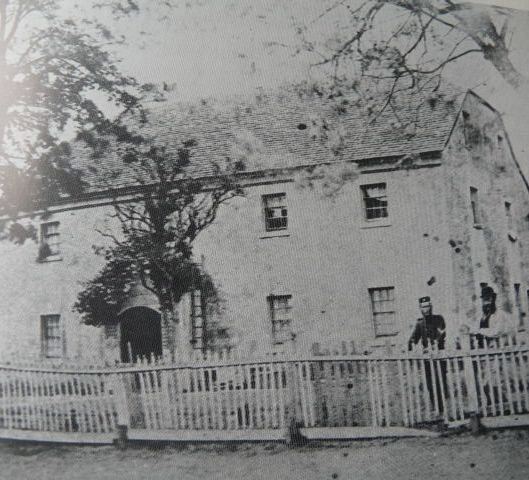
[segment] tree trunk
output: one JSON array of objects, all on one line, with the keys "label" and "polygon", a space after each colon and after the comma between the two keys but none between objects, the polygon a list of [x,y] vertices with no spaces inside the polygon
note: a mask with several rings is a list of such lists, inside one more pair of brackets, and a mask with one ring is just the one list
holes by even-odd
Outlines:
[{"label": "tree trunk", "polygon": [[177,333],[178,315],[176,308],[172,310],[163,309],[161,313],[162,319],[162,351],[164,358],[173,358],[176,353],[176,349],[177,341],[176,337]]},{"label": "tree trunk", "polygon": [[529,85],[529,81],[516,70],[509,57],[509,52],[505,49],[497,47],[482,47],[484,58],[492,64],[500,74],[515,90],[519,90],[525,85]]}]

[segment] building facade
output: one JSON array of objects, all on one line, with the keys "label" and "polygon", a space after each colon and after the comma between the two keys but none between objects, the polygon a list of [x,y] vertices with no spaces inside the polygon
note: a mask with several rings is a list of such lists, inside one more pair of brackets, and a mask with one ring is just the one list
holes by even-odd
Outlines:
[{"label": "building facade", "polygon": [[[387,115],[360,132],[360,119],[348,120],[342,161],[357,164],[358,174],[330,192],[321,181],[307,187],[300,173],[330,157],[310,135],[312,102],[303,101],[303,108],[280,101],[281,106],[264,102],[251,110],[240,108],[213,117],[190,109],[188,123],[198,130],[215,123],[204,135],[214,143],[228,126],[231,133],[242,126],[259,142],[259,163],[242,175],[246,193],[221,208],[216,222],[198,236],[193,250],[219,290],[223,303],[215,321],[224,327],[227,343],[253,350],[273,350],[293,341],[298,349],[309,351],[315,342],[329,345],[352,340],[360,351],[374,345],[407,341],[418,316],[418,297],[431,296],[435,313],[445,316],[448,339],[457,337],[462,326],[478,321],[480,310],[479,290],[485,283],[496,290],[500,307],[512,321],[513,330],[527,327],[529,280],[527,273],[529,189],[514,156],[499,114],[477,95],[469,92],[432,104],[425,102],[420,115],[415,117],[412,136],[393,124]],[[47,219],[39,221],[39,244],[28,242],[21,246],[5,243],[0,246],[3,269],[0,291],[0,348],[4,355],[58,358],[104,358],[108,361],[127,360],[132,355],[199,348],[209,320],[199,311],[200,300],[190,293],[181,300],[178,325],[162,325],[155,299],[139,290],[133,294],[115,323],[107,327],[84,326],[72,308],[83,283],[95,276],[104,263],[92,248],[105,243],[98,231],[107,227],[114,207],[101,190],[75,202],[66,200],[50,209]],[[206,143],[198,155],[208,155],[215,147]]]}]

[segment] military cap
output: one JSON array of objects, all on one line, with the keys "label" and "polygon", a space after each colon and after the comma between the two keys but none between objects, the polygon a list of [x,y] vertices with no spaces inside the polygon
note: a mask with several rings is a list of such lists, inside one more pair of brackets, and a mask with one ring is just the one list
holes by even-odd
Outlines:
[{"label": "military cap", "polygon": [[431,300],[429,296],[424,296],[426,297],[420,297],[419,300],[419,304],[431,304]]},{"label": "military cap", "polygon": [[492,287],[488,286],[484,286],[481,291],[481,298],[492,299],[496,298],[496,294]]}]

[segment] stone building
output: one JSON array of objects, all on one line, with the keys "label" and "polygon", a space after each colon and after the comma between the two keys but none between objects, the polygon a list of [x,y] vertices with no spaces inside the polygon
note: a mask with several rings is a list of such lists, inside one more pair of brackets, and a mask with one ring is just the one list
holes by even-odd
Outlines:
[{"label": "stone building", "polygon": [[[486,101],[470,91],[462,94],[408,99],[398,111],[398,118],[388,110],[369,123],[365,110],[351,106],[341,113],[321,98],[301,98],[291,94],[261,99],[257,104],[219,108],[202,103],[186,110],[163,108],[156,127],[165,140],[195,135],[198,143],[194,161],[231,155],[238,148],[247,148],[252,161],[241,177],[246,194],[222,207],[216,222],[198,237],[194,249],[223,296],[223,310],[216,321],[223,325],[231,343],[254,349],[277,349],[292,341],[300,350],[308,350],[314,342],[329,343],[351,339],[358,345],[382,345],[407,339],[418,315],[418,297],[431,296],[435,311],[446,318],[448,338],[456,337],[461,326],[477,320],[480,308],[479,289],[485,283],[495,288],[501,309],[512,319],[512,327],[522,329],[527,325],[529,282],[527,272],[529,200],[528,186],[513,153],[500,116]],[[91,186],[80,199],[60,201],[40,223],[40,242],[49,245],[45,257],[38,260],[39,245],[29,242],[21,246],[8,243],[0,244],[3,271],[0,288],[0,350],[5,354],[50,357],[104,357],[110,361],[126,358],[129,341],[134,354],[159,353],[171,347],[190,349],[200,344],[203,329],[196,314],[196,301],[188,295],[181,301],[178,326],[162,326],[155,299],[138,290],[113,326],[104,328],[84,326],[72,308],[83,282],[93,277],[104,263],[91,248],[103,241],[97,231],[107,220],[114,207],[88,167],[91,158],[76,158],[78,168],[84,168]],[[358,174],[338,186],[304,182],[308,168],[335,160],[330,151],[316,136],[322,120],[331,132],[335,121],[341,122],[340,156],[345,165],[356,163]],[[127,195],[139,186],[131,185],[124,171],[120,180]],[[112,165],[112,157],[98,160]]]}]

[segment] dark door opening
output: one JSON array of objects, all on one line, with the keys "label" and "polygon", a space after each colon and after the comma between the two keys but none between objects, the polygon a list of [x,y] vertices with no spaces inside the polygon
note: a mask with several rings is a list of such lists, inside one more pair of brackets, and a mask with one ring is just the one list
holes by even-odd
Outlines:
[{"label": "dark door opening", "polygon": [[120,322],[121,336],[121,360],[127,363],[137,361],[138,357],[145,357],[150,359],[153,355],[158,357],[162,355],[161,315],[154,310],[147,307],[133,307],[122,313],[119,318]]}]

